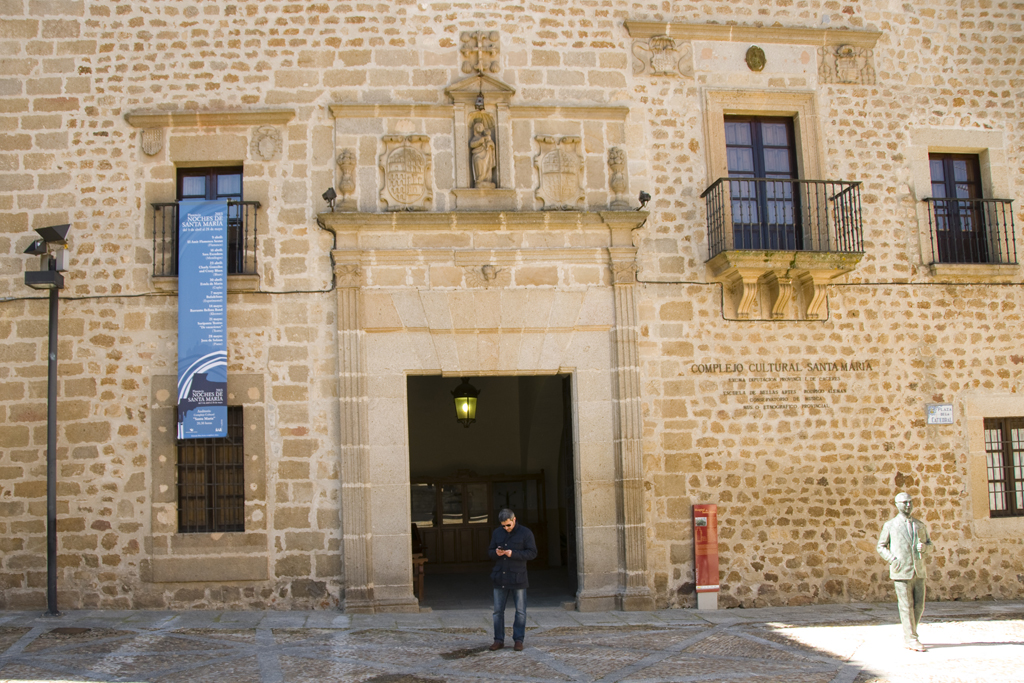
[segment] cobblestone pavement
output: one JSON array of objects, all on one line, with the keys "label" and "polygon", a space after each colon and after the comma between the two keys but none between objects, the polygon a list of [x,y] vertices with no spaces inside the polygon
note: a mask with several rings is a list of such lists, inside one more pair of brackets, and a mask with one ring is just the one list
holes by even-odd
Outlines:
[{"label": "cobblestone pavement", "polygon": [[930,603],[919,631],[928,653],[904,650],[894,605],[862,604],[713,611],[669,610],[646,613],[580,613],[551,608],[530,609],[525,651],[488,651],[490,614],[479,610],[348,616],[335,612],[154,612],[74,611],[53,619],[27,612],[0,612],[0,681],[246,682],[346,681],[373,683],[407,683],[491,681],[590,681],[613,682],[756,681],[762,683],[949,683],[967,681],[1021,681],[1024,677],[1024,602]]}]

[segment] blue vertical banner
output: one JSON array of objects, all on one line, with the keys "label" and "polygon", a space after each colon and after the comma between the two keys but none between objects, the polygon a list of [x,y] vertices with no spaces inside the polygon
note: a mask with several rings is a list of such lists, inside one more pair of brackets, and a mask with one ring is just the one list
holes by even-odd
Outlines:
[{"label": "blue vertical banner", "polygon": [[178,406],[177,435],[178,439],[226,437],[227,433],[227,347],[226,343],[227,233],[228,208],[226,200],[213,201],[179,201],[178,262],[178,379],[177,392]]}]

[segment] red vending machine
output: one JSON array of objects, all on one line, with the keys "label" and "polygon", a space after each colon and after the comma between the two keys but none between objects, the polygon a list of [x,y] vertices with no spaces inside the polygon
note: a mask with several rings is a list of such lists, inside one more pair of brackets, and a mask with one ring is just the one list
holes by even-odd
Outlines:
[{"label": "red vending machine", "polygon": [[717,522],[717,506],[713,504],[695,504],[693,508],[693,530],[695,565],[695,578],[697,598],[697,608],[703,610],[717,610],[717,598],[719,590],[719,568]]}]

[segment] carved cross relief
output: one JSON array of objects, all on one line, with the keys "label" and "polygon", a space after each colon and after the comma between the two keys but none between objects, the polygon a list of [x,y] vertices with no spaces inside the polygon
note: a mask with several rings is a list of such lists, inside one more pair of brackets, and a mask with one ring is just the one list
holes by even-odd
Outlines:
[{"label": "carved cross relief", "polygon": [[460,52],[463,58],[461,68],[462,72],[467,74],[475,72],[486,73],[496,73],[500,70],[499,59],[500,46],[499,39],[499,33],[495,31],[467,31],[460,34]]}]

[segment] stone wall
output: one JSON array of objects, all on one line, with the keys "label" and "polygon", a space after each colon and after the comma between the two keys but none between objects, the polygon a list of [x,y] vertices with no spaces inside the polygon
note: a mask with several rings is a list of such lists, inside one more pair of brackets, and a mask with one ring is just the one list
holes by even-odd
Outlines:
[{"label": "stone wall", "polygon": [[[1022,117],[1024,9],[1007,2],[722,0],[690,3],[548,0],[529,3],[200,1],[0,0],[0,544],[0,608],[39,607],[45,595],[46,301],[23,285],[33,227],[72,223],[71,265],[61,303],[58,431],[61,607],[189,607],[312,608],[338,604],[343,592],[338,340],[331,250],[358,248],[317,227],[324,189],[338,184],[338,151],[356,149],[359,210],[379,214],[379,134],[428,132],[434,144],[433,211],[453,210],[456,158],[450,120],[409,114],[359,120],[331,115],[330,105],[449,105],[445,89],[465,77],[459,48],[462,31],[499,32],[498,78],[516,90],[510,104],[527,112],[510,124],[516,209],[536,210],[536,134],[578,135],[583,139],[585,210],[608,209],[607,148],[618,145],[627,153],[630,199],[643,189],[653,195],[646,224],[636,232],[648,581],[659,606],[693,605],[690,504],[719,502],[724,605],[751,605],[884,599],[889,589],[872,546],[897,489],[911,492],[936,538],[931,590],[945,599],[1020,596],[1023,525],[986,519],[976,433],[985,414],[1023,415],[1024,369],[1019,343],[1024,296],[1020,268],[948,274],[933,269],[921,199],[928,196],[927,151],[965,150],[981,154],[991,196],[1015,200],[1017,227],[1024,225],[1024,125]],[[248,378],[237,399],[262,420],[245,541],[174,541],[168,458],[166,380],[176,369],[176,288],[154,277],[153,203],[173,199],[176,166],[243,163],[246,194],[261,201],[257,282],[235,280],[229,299],[229,373]],[[825,320],[726,320],[732,293],[710,280],[704,191],[714,180],[708,92],[800,93],[817,133],[804,155],[816,155],[824,178],[862,181],[865,256],[853,271],[829,285]],[[872,51],[873,77],[854,84],[822,82],[817,47],[799,41],[762,43],[769,61],[763,72],[750,71],[741,57],[749,43],[703,38],[680,42],[672,74],[637,67],[636,30],[625,22],[712,24],[880,32]],[[507,289],[611,296],[608,261],[568,264],[539,250],[607,247],[560,219],[557,231],[493,231],[462,248],[510,251]],[[370,303],[413,292],[467,289],[466,259],[411,267],[406,256],[371,262],[364,289]],[[249,572],[196,583],[160,557],[240,558]],[[750,386],[753,377],[762,391],[837,390],[805,407],[755,408]],[[870,361],[870,370],[801,371],[799,382],[752,366],[775,359],[783,363]],[[925,403],[953,403],[954,425],[925,425]],[[445,242],[424,233],[391,247],[412,252]],[[280,148],[253,146],[262,125],[275,128]],[[694,372],[694,366],[743,363],[744,373]],[[160,127],[158,151],[142,151],[143,130]],[[584,108],[605,112],[585,121]],[[629,113],[609,123],[609,110]]]}]

